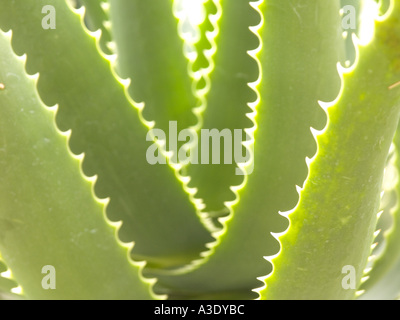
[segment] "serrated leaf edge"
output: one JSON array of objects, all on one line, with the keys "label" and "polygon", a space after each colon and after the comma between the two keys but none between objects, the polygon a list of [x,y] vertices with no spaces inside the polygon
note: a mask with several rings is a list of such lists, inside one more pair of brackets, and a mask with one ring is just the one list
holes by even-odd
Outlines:
[{"label": "serrated leaf edge", "polygon": [[[285,231],[278,233],[269,233],[279,242],[280,249],[276,254],[262,257],[272,265],[272,271],[267,275],[256,278],[264,284],[260,287],[252,289],[260,296],[255,300],[261,300],[262,296],[261,292],[267,288],[267,281],[276,271],[274,260],[282,253],[282,243],[280,238],[290,232],[291,224],[290,215],[297,210],[300,202],[302,192],[310,176],[310,165],[318,158],[319,152],[319,141],[318,137],[324,135],[328,128],[330,123],[329,109],[334,107],[340,100],[344,92],[345,82],[344,76],[352,73],[357,68],[360,57],[360,49],[368,45],[370,42],[362,41],[356,34],[352,34],[352,39],[356,52],[356,58],[354,63],[347,67],[343,67],[339,61],[337,64],[337,68],[341,83],[339,94],[332,102],[317,101],[326,114],[327,118],[327,122],[324,128],[320,130],[310,127],[311,132],[316,142],[317,150],[312,158],[306,157],[305,160],[308,170],[308,175],[304,182],[302,187],[296,185],[296,189],[299,197],[297,203],[293,209],[283,212],[278,211],[280,215],[288,219],[289,225]],[[376,22],[381,22],[387,19],[393,10],[394,6],[394,0],[390,0],[390,7],[384,15],[379,16],[378,11],[374,20]],[[379,229],[374,234],[374,239],[378,235]],[[362,294],[362,292],[356,292],[356,296]]]},{"label": "serrated leaf edge", "polygon": [[[260,94],[258,87],[262,80],[262,72],[261,63],[258,55],[261,51],[263,47],[263,43],[259,31],[264,26],[264,17],[259,7],[263,4],[265,0],[259,0],[249,3],[260,16],[260,24],[248,28],[255,34],[259,41],[259,46],[255,49],[247,51],[248,55],[256,61],[259,71],[259,76],[257,80],[247,84],[255,93],[257,97],[255,101],[247,103],[249,107],[252,111],[245,115],[252,121],[253,126],[245,129],[246,134],[251,138],[241,143],[247,150],[250,156],[248,161],[244,163],[238,163],[236,170],[240,171],[244,178],[240,185],[229,187],[235,196],[235,200],[223,202],[228,209],[229,213],[226,217],[219,217],[218,220],[221,224],[223,228],[217,229],[213,228],[211,235],[216,240],[206,244],[207,250],[200,253],[201,258],[193,260],[191,263],[181,268],[170,271],[163,272],[163,274],[174,275],[190,272],[200,267],[207,262],[210,257],[214,254],[215,250],[221,242],[221,236],[227,232],[227,222],[234,218],[234,207],[240,202],[240,192],[246,185],[248,180],[248,176],[252,171],[254,164],[254,141],[255,143],[254,133],[257,129],[257,123],[255,119],[258,111],[256,109],[260,102]],[[207,212],[200,212],[203,218],[209,221],[209,217]]]},{"label": "serrated leaf edge", "polygon": [[[166,150],[166,139],[160,139],[155,135],[153,130],[156,126],[156,122],[153,120],[146,120],[143,115],[143,111],[145,107],[145,102],[138,102],[130,95],[129,90],[131,83],[131,79],[127,78],[125,79],[119,76],[117,69],[117,55],[116,53],[109,55],[102,50],[99,44],[101,36],[101,31],[100,29],[95,32],[90,32],[86,27],[81,17],[82,26],[87,33],[96,39],[96,46],[103,58],[109,62],[111,71],[116,80],[123,86],[125,97],[133,107],[137,110],[140,121],[148,131],[149,136],[158,149],[161,155],[165,157],[167,165],[173,169],[175,176],[181,184],[183,189],[188,196],[190,201],[196,209],[196,214],[199,218],[200,221],[205,228],[210,231],[214,231],[214,226],[205,219],[205,215],[200,212],[203,205],[201,199],[196,199],[194,196],[197,190],[188,186],[190,178],[180,173],[184,164],[176,163],[173,160],[174,155],[173,151]],[[201,125],[201,116],[194,111],[195,109],[191,111],[195,113],[197,120],[197,124],[188,128],[187,128],[192,136],[196,135],[197,127]],[[77,9],[71,8],[72,11],[84,10],[84,6],[83,9]],[[82,11],[78,11],[78,15],[82,15]],[[112,27],[111,21],[109,22],[110,29]],[[187,148],[193,148],[192,144]],[[108,8],[109,4],[104,7]]]},{"label": "serrated leaf edge", "polygon": [[[136,261],[132,259],[131,252],[134,246],[134,241],[126,243],[121,241],[118,236],[119,231],[123,224],[123,221],[111,221],[107,215],[107,207],[110,200],[109,198],[102,199],[96,196],[95,191],[95,187],[98,177],[97,175],[89,177],[84,174],[83,169],[83,163],[85,159],[85,152],[77,155],[72,152],[70,148],[70,139],[72,134],[72,130],[68,130],[64,132],[59,129],[56,123],[56,117],[58,110],[58,105],[48,106],[44,103],[40,96],[38,89],[38,84],[40,76],[39,72],[33,75],[28,74],[26,71],[26,65],[27,55],[18,56],[13,49],[15,56],[23,62],[26,75],[34,81],[37,94],[43,107],[53,114],[53,124],[57,132],[66,139],[66,147],[71,157],[79,163],[79,169],[81,177],[91,185],[91,193],[96,202],[102,206],[103,217],[106,222],[114,231],[114,236],[116,241],[120,247],[124,248],[128,262],[135,268],[138,268],[138,273],[142,282],[149,285],[150,289],[150,295],[155,299],[163,300],[168,298],[166,295],[158,295],[154,293],[153,287],[157,280],[154,278],[147,278],[143,276],[143,270],[148,262],[144,261]],[[111,63],[113,60],[113,56],[107,55],[100,49],[101,30],[100,29],[94,32],[89,31],[84,23],[85,13],[85,7],[83,7],[76,9],[68,2],[66,2],[70,10],[80,18],[81,26],[87,34],[95,40],[97,49],[104,59]],[[0,28],[0,32],[8,36],[12,47],[12,28],[5,34]],[[118,77],[111,68],[111,70],[118,82],[125,86],[126,81]],[[23,293],[23,288],[20,289]]]},{"label": "serrated leaf edge", "polygon": [[[372,284],[369,283],[370,278],[374,276],[374,269],[377,263],[379,263],[380,259],[385,259],[390,252],[388,251],[392,244],[396,242],[396,235],[399,234],[400,230],[399,231],[400,220],[398,216],[400,212],[400,196],[398,187],[399,187],[400,180],[397,178],[397,182],[389,192],[394,192],[396,198],[396,202],[394,206],[390,208],[389,213],[392,219],[391,224],[389,228],[383,232],[383,248],[378,254],[374,254],[373,250],[378,243],[374,239],[374,243],[371,247],[371,254],[368,259],[369,265],[364,269],[363,276],[360,286],[360,290],[356,292],[356,298],[360,298],[365,293],[369,290],[369,285],[373,285],[372,286],[385,276],[384,274],[378,275],[379,278],[375,278]],[[399,174],[398,166],[400,162],[400,154],[398,148],[395,148],[395,157],[393,165],[395,171]],[[383,211],[378,213],[378,220],[380,215]],[[376,233],[380,233],[381,230],[377,230]],[[395,263],[396,259],[391,262]]]},{"label": "serrated leaf edge", "polygon": [[12,281],[15,282],[16,285],[10,289],[9,293],[15,294],[22,298],[24,298],[22,287],[18,284],[15,278],[12,273],[11,269],[7,266],[6,262],[2,259],[1,254],[0,255],[0,262],[4,263],[6,265],[7,269],[7,270],[1,273],[0,274],[0,278],[7,279]]},{"label": "serrated leaf edge", "polygon": [[[80,160],[80,169],[81,175],[91,183],[91,191],[93,196],[99,203],[103,205],[103,216],[105,220],[114,230],[115,238],[118,244],[126,250],[126,255],[129,262],[132,266],[139,268],[139,275],[142,281],[150,286],[151,290],[150,294],[156,299],[162,300],[167,299],[167,295],[158,295],[154,293],[153,287],[157,280],[156,278],[147,278],[143,276],[143,270],[148,262],[144,261],[133,261],[131,253],[134,246],[134,241],[126,242],[121,241],[118,235],[123,224],[123,220],[114,222],[109,219],[107,215],[107,208],[110,198],[101,199],[96,196],[95,191],[95,186],[97,179],[97,175],[90,177],[86,177],[83,171],[84,152]],[[115,78],[124,88],[126,96],[133,106],[139,110],[139,116],[141,121],[147,126],[151,126],[153,124],[146,122],[142,116],[143,104],[138,104],[133,101],[128,94],[128,88],[130,84],[130,80],[121,78],[117,75],[115,66],[116,64],[116,54],[109,55],[103,52],[100,45],[102,30],[100,29],[94,32],[88,30],[84,22],[86,8],[83,6],[79,9],[75,9],[68,3],[70,10],[79,16],[83,30],[90,36],[95,39],[97,49],[100,54],[109,64],[111,72]],[[73,155],[72,151],[70,150],[69,137],[68,138],[68,150]],[[71,129],[69,135],[71,135]]]}]

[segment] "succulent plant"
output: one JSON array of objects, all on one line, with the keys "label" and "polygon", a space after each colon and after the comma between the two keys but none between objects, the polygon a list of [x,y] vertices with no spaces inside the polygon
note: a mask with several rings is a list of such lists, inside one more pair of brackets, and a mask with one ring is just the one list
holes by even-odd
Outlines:
[{"label": "succulent plant", "polygon": [[400,1],[346,0],[148,0],[0,0],[0,297],[4,299],[397,299],[400,294],[399,156],[400,136],[396,133],[400,112]]}]

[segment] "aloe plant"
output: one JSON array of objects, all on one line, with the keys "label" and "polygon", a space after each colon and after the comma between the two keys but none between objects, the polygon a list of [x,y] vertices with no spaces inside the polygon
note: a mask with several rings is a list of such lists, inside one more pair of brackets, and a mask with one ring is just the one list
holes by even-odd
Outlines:
[{"label": "aloe plant", "polygon": [[[20,1],[0,0],[0,297],[4,299],[397,299],[400,294],[399,156],[400,136],[397,130],[400,111],[400,5],[399,1],[303,0],[206,0],[202,1],[144,0],[28,0]],[[192,14],[181,8],[187,3],[198,5]]]}]

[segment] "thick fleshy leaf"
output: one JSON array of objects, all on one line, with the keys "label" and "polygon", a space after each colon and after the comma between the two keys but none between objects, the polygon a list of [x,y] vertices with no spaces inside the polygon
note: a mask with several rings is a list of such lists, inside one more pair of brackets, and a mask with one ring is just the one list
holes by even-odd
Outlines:
[{"label": "thick fleshy leaf", "polygon": [[203,22],[193,28],[198,32],[198,38],[193,45],[192,49],[195,53],[195,57],[193,59],[189,59],[191,63],[192,75],[195,80],[195,88],[200,96],[207,94],[210,88],[210,81],[209,76],[214,68],[214,56],[217,48],[216,47],[215,40],[219,33],[219,27],[218,23],[220,16],[220,0],[205,0],[203,7],[205,17]]},{"label": "thick fleshy leaf", "polygon": [[95,198],[92,191],[93,183],[82,175],[80,158],[72,155],[68,149],[67,134],[60,133],[55,125],[55,114],[56,108],[50,109],[43,105],[36,91],[36,81],[25,73],[23,59],[17,57],[12,50],[10,37],[0,32],[0,77],[2,84],[0,92],[0,223],[0,248],[3,257],[26,297],[32,299],[149,299],[153,297],[149,283],[140,275],[142,265],[136,264],[129,258],[130,246],[123,246],[116,238],[116,228],[105,218],[105,203]]},{"label": "thick fleshy leaf", "polygon": [[198,256],[205,247],[205,243],[211,240],[209,233],[199,220],[195,207],[184,190],[182,181],[178,180],[173,169],[167,165],[150,165],[146,153],[152,150],[157,154],[157,147],[148,135],[149,127],[141,119],[141,107],[127,98],[125,86],[117,80],[113,73],[111,62],[97,51],[98,39],[88,34],[83,28],[82,15],[72,12],[64,0],[52,1],[56,14],[56,29],[42,29],[42,19],[51,18],[42,13],[42,8],[48,3],[44,0],[13,1],[1,0],[0,25],[3,29],[13,29],[13,47],[18,54],[27,53],[27,71],[32,74],[40,71],[38,90],[44,102],[48,105],[59,104],[57,123],[62,130],[72,129],[70,144],[72,152],[76,154],[85,153],[83,171],[88,176],[98,176],[95,186],[95,194],[101,198],[111,198],[107,210],[108,217],[113,221],[124,221],[118,235],[125,242],[135,241],[133,252],[135,260],[147,260],[149,267],[171,267],[187,263]]},{"label": "thick fleshy leaf", "polygon": [[[154,289],[160,292],[167,292],[178,297],[249,298],[258,297],[252,290],[261,284],[256,278],[271,271],[271,267],[262,259],[262,255],[278,253],[279,249],[278,243],[268,232],[283,232],[287,226],[286,219],[280,216],[277,212],[291,209],[295,205],[298,198],[295,185],[301,185],[307,175],[306,156],[311,157],[316,151],[315,141],[310,131],[310,126],[323,128],[324,120],[324,112],[317,103],[318,99],[334,99],[340,88],[340,80],[335,66],[343,50],[343,41],[340,30],[339,1],[331,1],[327,4],[325,0],[308,2],[301,1],[277,3],[271,0],[252,3],[263,17],[263,23],[252,30],[260,35],[261,43],[259,49],[249,53],[262,65],[262,74],[257,82],[252,84],[252,88],[259,93],[259,100],[249,105],[256,110],[249,116],[256,122],[252,130],[247,131],[254,139],[254,146],[248,146],[254,161],[241,169],[247,172],[244,183],[238,188],[233,188],[238,195],[237,200],[227,204],[231,211],[229,218],[220,220],[225,226],[223,230],[215,235],[218,239],[204,261],[199,263],[177,275],[160,277]],[[232,8],[236,6],[228,0],[222,2],[221,35],[229,31],[222,29],[223,19],[230,19],[233,24],[236,17]],[[225,9],[232,14],[224,17]],[[242,1],[247,3],[250,7],[250,1]]]},{"label": "thick fleshy leaf", "polygon": [[103,52],[107,54],[112,54],[113,52],[109,47],[111,40],[111,33],[109,27],[110,25],[108,13],[109,6],[108,1],[104,0],[79,0],[79,5],[83,5],[85,8],[85,20],[86,24],[91,31],[96,31],[100,29],[101,33],[100,45]]},{"label": "thick fleshy leaf", "polygon": [[[112,25],[112,37],[116,44],[118,74],[122,77],[131,79],[131,84],[129,92],[133,99],[139,102],[144,102],[146,106],[143,112],[144,118],[149,121],[155,121],[155,127],[164,130],[168,139],[170,130],[170,122],[177,121],[177,132],[195,125],[200,121],[192,111],[199,105],[192,91],[192,80],[188,73],[188,62],[184,55],[182,39],[178,36],[178,21],[173,14],[173,0],[154,0],[150,1],[136,0],[110,0],[110,14]],[[177,151],[181,143],[177,147],[167,139],[166,150]],[[171,137],[174,141],[174,132]]]},{"label": "thick fleshy leaf", "polygon": [[261,298],[272,299],[346,299],[353,298],[362,278],[375,231],[383,174],[387,156],[398,123],[400,108],[400,89],[392,86],[400,79],[399,52],[396,46],[400,39],[400,6],[398,2],[391,1],[394,9],[385,21],[376,22],[376,31],[374,41],[369,45],[360,46],[354,69],[341,71],[343,78],[342,91],[334,103],[326,104],[329,118],[328,126],[317,136],[318,152],[309,165],[310,172],[296,208],[289,214],[290,226],[287,232],[279,238],[282,248],[280,254],[272,260],[274,271],[266,280],[266,287],[261,292]]},{"label": "thick fleshy leaf", "polygon": [[[245,115],[252,111],[248,104],[258,99],[253,89],[249,87],[248,83],[255,82],[259,76],[259,70],[257,62],[247,52],[256,49],[259,45],[258,37],[248,28],[260,24],[260,16],[249,4],[249,0],[240,0],[238,1],[220,1],[221,17],[218,22],[219,33],[215,40],[215,47],[216,53],[213,59],[216,66],[209,75],[211,86],[206,96],[205,109],[203,113],[203,124],[199,133],[198,144],[192,163],[185,167],[185,172],[191,179],[189,186],[199,189],[195,196],[204,202],[203,211],[210,217],[214,219],[228,214],[229,211],[223,202],[235,200],[236,196],[230,187],[239,185],[244,181],[243,172],[238,169],[237,161],[245,162],[242,156],[247,151],[241,143],[247,139],[244,129],[253,127],[253,122]],[[214,147],[220,142],[219,148]]]},{"label": "thick fleshy leaf", "polygon": [[[395,151],[395,161],[394,159],[395,170],[394,177],[396,184],[394,190],[396,205],[391,209],[392,219],[391,224],[388,230],[386,230],[382,239],[383,243],[382,242],[383,250],[376,256],[371,258],[375,258],[371,266],[371,268],[364,276],[368,278],[360,287],[361,293],[365,293],[365,297],[361,296],[361,299],[396,299],[400,294],[400,277],[395,275],[400,272],[398,266],[400,259],[400,207],[399,200],[400,190],[399,177],[398,177],[400,166],[399,152],[400,142],[400,132],[397,131],[394,139]],[[381,290],[383,282],[388,289]]]}]

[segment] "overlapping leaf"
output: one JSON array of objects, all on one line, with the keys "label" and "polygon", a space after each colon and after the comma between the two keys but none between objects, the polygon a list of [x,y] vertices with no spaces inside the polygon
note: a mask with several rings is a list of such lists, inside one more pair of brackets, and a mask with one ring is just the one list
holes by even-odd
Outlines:
[{"label": "overlapping leaf", "polygon": [[[307,175],[306,156],[311,157],[315,152],[315,142],[309,126],[322,127],[324,122],[324,113],[317,103],[318,99],[334,98],[338,91],[340,82],[335,65],[344,49],[340,30],[339,2],[318,1],[306,4],[302,1],[288,2],[278,4],[274,1],[260,1],[252,3],[263,17],[263,22],[252,30],[259,34],[262,41],[258,49],[250,53],[262,67],[262,74],[252,86],[260,95],[260,99],[249,105],[255,109],[250,116],[256,124],[248,134],[254,135],[254,146],[250,146],[253,161],[243,168],[248,172],[244,183],[237,189],[238,200],[227,204],[231,210],[229,217],[221,220],[225,227],[222,232],[214,234],[218,239],[206,260],[173,276],[160,277],[155,289],[180,297],[253,298],[258,296],[251,290],[261,284],[256,278],[271,270],[261,257],[267,254],[274,254],[279,251],[279,246],[269,232],[282,232],[286,227],[285,219],[277,213],[289,209],[296,204],[297,196],[295,185],[301,185]],[[237,16],[244,12],[245,4],[250,7],[250,1],[244,1],[240,4],[222,0],[222,11],[220,35],[222,39],[231,32],[228,21],[235,23]],[[242,91],[247,89],[246,81],[241,81]],[[236,42],[224,42],[228,48]],[[237,48],[238,52],[243,52],[241,48]],[[284,21],[285,27],[280,27]],[[218,61],[218,51],[215,59]]]},{"label": "overlapping leaf", "polygon": [[396,170],[396,172],[392,178],[395,179],[396,183],[394,190],[396,205],[391,210],[392,218],[391,225],[382,238],[383,243],[382,244],[383,248],[376,258],[373,262],[371,268],[365,275],[367,278],[360,288],[362,291],[361,299],[395,299],[399,297],[400,293],[399,263],[400,259],[400,233],[399,186],[399,181],[398,177],[399,169],[399,158],[398,149],[400,141],[399,131],[397,131],[394,139],[395,151],[395,158],[394,163]]},{"label": "overlapping leaf", "polygon": [[[55,125],[55,112],[57,108],[50,109],[43,105],[37,93],[35,77],[25,75],[23,59],[16,57],[11,48],[11,38],[0,31],[0,77],[2,84],[0,95],[0,134],[1,140],[0,171],[0,247],[3,257],[22,289],[22,293],[29,299],[149,299],[153,297],[149,283],[139,274],[143,264],[135,264],[129,257],[131,246],[124,246],[116,239],[116,228],[105,218],[105,208],[106,202],[96,199],[92,191],[93,186],[91,181],[83,176],[80,169],[82,157],[72,156],[67,145],[67,134],[60,133]],[[53,286],[50,290],[43,285],[43,279],[46,274],[42,269],[47,266],[53,267]]]},{"label": "overlapping leaf", "polygon": [[18,2],[1,0],[0,28],[13,30],[13,46],[18,54],[27,53],[27,71],[31,74],[40,71],[38,87],[39,92],[46,105],[59,104],[57,123],[62,130],[72,129],[70,144],[72,152],[76,154],[85,153],[83,170],[87,176],[97,175],[98,179],[95,185],[95,192],[98,197],[111,199],[107,209],[108,217],[114,221],[124,220],[119,233],[121,240],[128,242],[134,240],[136,244],[133,253],[136,259],[148,260],[153,267],[170,267],[186,263],[197,257],[211,237],[196,215],[195,208],[182,188],[182,182],[177,179],[174,171],[167,165],[150,165],[146,157],[146,152],[153,143],[147,136],[149,128],[140,120],[141,114],[138,105],[130,101],[125,94],[126,88],[114,76],[109,60],[99,53],[95,38],[87,33],[83,28],[82,17],[72,12],[64,0],[52,1],[56,11],[57,25],[55,30],[46,30],[42,28],[42,8],[47,2],[33,0]]},{"label": "overlapping leaf", "polygon": [[[132,82],[128,91],[135,101],[144,102],[146,107],[143,111],[143,115],[146,120],[155,122],[155,127],[162,130],[166,137],[166,149],[176,153],[182,143],[177,143],[177,132],[197,125],[199,120],[193,110],[198,106],[198,102],[192,91],[192,81],[188,73],[188,63],[184,55],[182,39],[178,36],[178,21],[173,14],[173,0],[155,0],[151,1],[135,0],[110,0],[110,14],[112,25],[112,35],[116,45],[118,72],[119,76],[131,78]],[[176,129],[170,129],[170,122],[176,122]],[[178,162],[173,158],[174,163]]]},{"label": "overlapping leaf", "polygon": [[[282,248],[280,254],[272,260],[274,271],[266,280],[266,287],[261,292],[261,297],[269,299],[344,299],[354,298],[368,258],[375,230],[383,173],[389,148],[396,130],[400,112],[400,91],[392,87],[400,77],[398,42],[400,34],[400,3],[391,1],[394,8],[389,18],[384,21],[376,22],[376,32],[373,43],[359,47],[359,56],[353,69],[341,71],[343,78],[342,91],[334,103],[323,105],[328,107],[329,122],[325,129],[317,135],[318,152],[309,165],[310,172],[296,208],[289,214],[290,226],[287,232],[279,238]],[[355,284],[350,286],[344,284],[348,270],[352,270]]]}]

